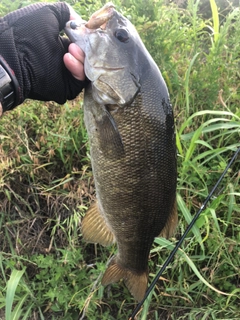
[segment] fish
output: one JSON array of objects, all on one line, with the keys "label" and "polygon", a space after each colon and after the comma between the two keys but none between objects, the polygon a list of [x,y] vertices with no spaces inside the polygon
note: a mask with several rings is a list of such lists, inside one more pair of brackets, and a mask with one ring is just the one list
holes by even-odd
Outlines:
[{"label": "fish", "polygon": [[89,138],[91,162],[96,191],[96,201],[90,207],[83,219],[81,227],[83,239],[91,243],[98,243],[106,247],[116,242],[117,246],[117,254],[110,259],[101,281],[104,286],[123,280],[135,300],[140,301],[144,298],[148,283],[148,263],[150,251],[155,237],[161,236],[169,237],[174,233],[178,220],[176,202],[177,169],[175,132],[174,127],[174,117],[167,87],[160,71],[157,65],[147,50],[134,26],[129,20],[116,10],[112,3],[108,3],[90,17],[89,21],[70,21],[66,24],[65,31],[71,42],[76,43],[85,53],[84,71],[89,82],[84,92],[84,120]]}]

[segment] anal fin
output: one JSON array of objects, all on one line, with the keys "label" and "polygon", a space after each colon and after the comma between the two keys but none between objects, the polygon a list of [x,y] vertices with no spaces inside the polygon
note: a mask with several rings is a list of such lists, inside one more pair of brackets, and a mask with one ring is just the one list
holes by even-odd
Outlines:
[{"label": "anal fin", "polygon": [[123,279],[126,286],[132,295],[133,295],[134,299],[140,302],[143,299],[146,292],[148,280],[148,272],[146,271],[147,272],[138,273],[126,268],[122,268],[116,261],[117,259],[114,257],[111,261],[108,267],[103,276],[101,283],[105,286],[109,284],[117,282],[122,279]]},{"label": "anal fin", "polygon": [[115,239],[114,235],[107,225],[105,220],[101,213],[100,214],[99,208],[97,203],[96,201],[89,209],[83,219],[81,228],[82,234],[83,237],[86,242],[94,243],[98,243],[104,246],[108,246],[114,243]]},{"label": "anal fin", "polygon": [[161,232],[159,236],[160,237],[168,238],[172,236],[177,226],[178,222],[177,206],[176,199],[175,202],[173,206],[172,210],[165,225],[165,226]]}]

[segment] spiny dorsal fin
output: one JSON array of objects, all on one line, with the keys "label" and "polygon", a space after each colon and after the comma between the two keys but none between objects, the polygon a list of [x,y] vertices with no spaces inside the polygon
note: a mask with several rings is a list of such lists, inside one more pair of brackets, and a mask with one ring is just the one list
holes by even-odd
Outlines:
[{"label": "spiny dorsal fin", "polygon": [[104,246],[108,246],[114,243],[115,242],[115,238],[112,232],[107,225],[102,215],[99,210],[99,208],[97,203],[96,201],[89,209],[84,217],[82,221],[82,235],[85,241],[87,242],[94,243],[98,243]]},{"label": "spiny dorsal fin", "polygon": [[130,292],[137,301],[141,301],[143,298],[145,294],[147,288],[148,278],[148,273],[147,271],[142,273],[136,273],[131,270],[124,268],[123,268],[115,261],[118,260],[114,257],[111,261],[108,267],[103,276],[101,283],[105,286],[109,284],[117,282],[121,279],[123,279],[126,286]]},{"label": "spiny dorsal fin", "polygon": [[159,236],[160,237],[168,238],[172,236],[175,231],[176,227],[177,227],[178,221],[177,207],[176,200],[171,211],[171,212],[165,225],[165,226],[161,232]]}]

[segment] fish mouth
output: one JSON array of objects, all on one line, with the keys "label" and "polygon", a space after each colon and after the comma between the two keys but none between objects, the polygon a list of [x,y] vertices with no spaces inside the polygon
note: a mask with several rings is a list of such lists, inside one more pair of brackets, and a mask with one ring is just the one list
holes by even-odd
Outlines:
[{"label": "fish mouth", "polygon": [[94,66],[93,64],[93,68],[96,69],[98,69],[108,71],[113,71],[122,70],[125,68],[123,67],[112,67],[98,66]]}]

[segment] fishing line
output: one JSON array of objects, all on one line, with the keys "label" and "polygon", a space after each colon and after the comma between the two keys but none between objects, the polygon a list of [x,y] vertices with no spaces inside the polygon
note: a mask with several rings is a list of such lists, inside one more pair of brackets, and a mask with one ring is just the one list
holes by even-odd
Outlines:
[{"label": "fishing line", "polygon": [[184,233],[180,239],[177,243],[175,247],[170,254],[168,258],[165,262],[162,267],[153,280],[151,284],[146,292],[144,297],[141,302],[139,302],[137,306],[134,310],[129,320],[135,320],[135,317],[139,311],[145,301],[155,286],[158,280],[162,274],[173,258],[177,251],[179,249],[185,238],[191,229],[201,213],[205,208],[208,202],[214,193],[220,183],[228,170],[231,166],[233,162],[234,162],[240,151],[240,147],[239,147],[234,154],[231,160],[228,164],[217,182],[210,193],[209,194],[201,207],[197,213],[194,217]]}]

